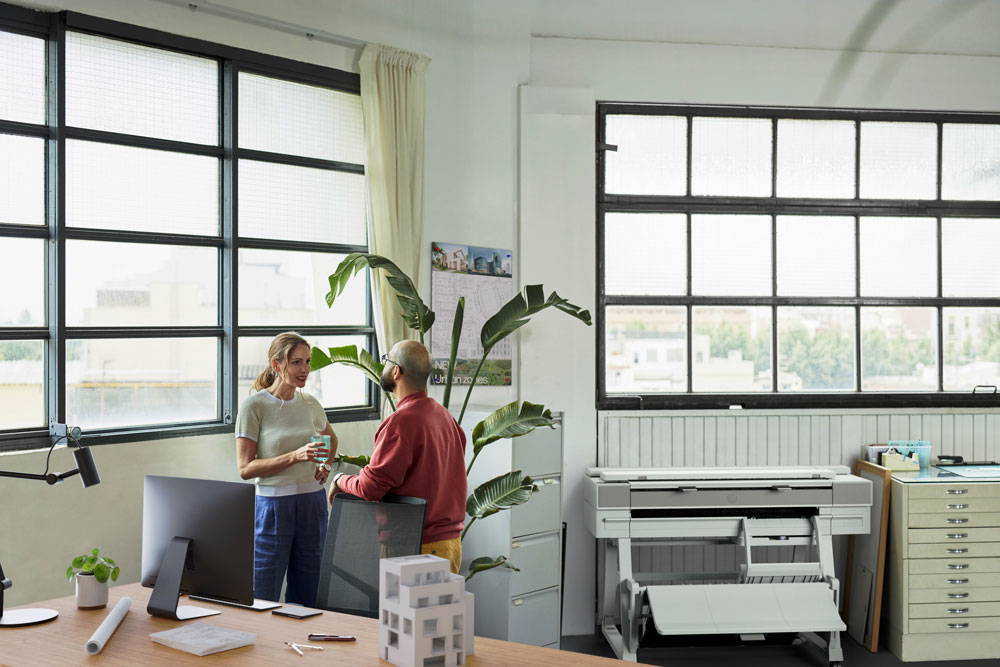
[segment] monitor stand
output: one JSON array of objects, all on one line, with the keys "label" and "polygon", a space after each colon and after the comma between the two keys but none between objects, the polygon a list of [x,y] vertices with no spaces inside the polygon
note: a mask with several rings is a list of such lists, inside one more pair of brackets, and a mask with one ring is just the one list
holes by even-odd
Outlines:
[{"label": "monitor stand", "polygon": [[188,595],[189,599],[209,602],[246,609],[254,611],[264,611],[279,608],[283,605],[277,602],[255,598],[254,603],[249,605],[222,599],[196,595]]},{"label": "monitor stand", "polygon": [[186,620],[219,614],[220,611],[187,605],[177,605],[183,573],[192,540],[188,538],[174,537],[168,547],[160,566],[155,585],[147,606],[147,612],[152,615],[175,620]]}]

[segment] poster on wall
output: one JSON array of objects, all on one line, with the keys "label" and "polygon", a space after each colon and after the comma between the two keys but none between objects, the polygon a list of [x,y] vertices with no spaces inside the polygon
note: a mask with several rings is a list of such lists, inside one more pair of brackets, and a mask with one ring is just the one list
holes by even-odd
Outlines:
[{"label": "poster on wall", "polygon": [[[510,250],[433,242],[431,246],[432,256],[431,308],[436,312],[435,325],[431,328],[432,384],[445,384],[455,310],[459,297],[465,296],[465,304],[462,333],[457,353],[453,385],[470,384],[483,350],[480,340],[482,325],[513,297],[512,254]],[[511,341],[509,337],[493,348],[479,375],[477,385],[503,386],[512,384],[512,352]]]}]

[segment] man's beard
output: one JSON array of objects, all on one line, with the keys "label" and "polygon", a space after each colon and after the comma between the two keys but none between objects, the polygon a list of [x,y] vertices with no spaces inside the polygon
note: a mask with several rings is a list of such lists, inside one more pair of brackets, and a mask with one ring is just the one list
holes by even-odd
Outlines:
[{"label": "man's beard", "polygon": [[396,382],[392,378],[391,374],[387,372],[383,372],[380,379],[380,386],[382,390],[388,393],[393,393],[396,387]]}]

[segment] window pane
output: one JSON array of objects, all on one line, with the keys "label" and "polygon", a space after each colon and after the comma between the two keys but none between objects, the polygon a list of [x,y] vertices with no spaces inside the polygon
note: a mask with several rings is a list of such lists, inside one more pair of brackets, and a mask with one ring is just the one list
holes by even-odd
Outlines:
[{"label": "window pane", "polygon": [[850,217],[802,216],[777,216],[777,292],[783,296],[854,296],[856,291],[855,276],[855,230],[854,219]]},{"label": "window pane", "polygon": [[861,122],[860,169],[860,194],[861,198],[890,199],[936,199],[937,159],[937,125],[930,123],[887,122]]},{"label": "window pane", "polygon": [[608,394],[683,392],[687,390],[687,316],[685,307],[637,306],[609,306],[605,312],[606,389]]},{"label": "window pane", "polygon": [[693,356],[693,392],[751,392],[771,390],[771,334],[772,316],[770,307],[706,306],[692,308],[693,328],[692,352]]},{"label": "window pane", "polygon": [[0,264],[0,282],[4,287],[0,292],[0,327],[27,326],[44,326],[46,322],[45,309],[45,241],[41,239],[31,239],[0,237],[0,257],[5,258]]},{"label": "window pane", "polygon": [[[304,391],[318,399],[324,407],[331,408],[367,405],[367,380],[360,371],[340,364],[334,364],[319,371],[310,373]],[[272,337],[241,337],[239,341],[239,381],[237,399],[237,404],[251,393],[251,387],[257,377],[267,366],[267,353]],[[325,350],[334,347],[354,345],[361,349],[367,347],[367,337],[360,336],[323,336],[308,340],[312,344]],[[352,450],[348,444],[342,453],[359,453]]]},{"label": "window pane", "polygon": [[0,341],[0,402],[4,407],[0,412],[0,430],[42,427],[46,424],[46,401],[43,381],[45,373],[44,360],[44,341],[36,340]]},{"label": "window pane", "polygon": [[922,297],[937,297],[937,279],[936,220],[929,218],[885,218],[863,217],[860,222],[861,232],[860,246],[861,258],[861,296]]},{"label": "window pane", "polygon": [[366,240],[364,176],[356,174],[255,161],[241,160],[239,164],[239,228],[241,236],[247,237],[364,245]]},{"label": "window pane", "polygon": [[943,308],[944,364],[944,390],[969,392],[977,385],[991,385],[1000,386],[1000,308]]},{"label": "window pane", "polygon": [[772,156],[772,127],[770,119],[720,118],[693,118],[692,137],[692,195],[770,196],[772,192],[771,160]]},{"label": "window pane", "polygon": [[66,317],[68,326],[214,326],[218,321],[218,250],[214,248],[69,240],[66,244]]},{"label": "window pane", "polygon": [[686,216],[682,214],[632,214],[608,213],[605,217],[605,293],[617,295],[680,295],[686,293],[687,260],[686,255]]},{"label": "window pane", "polygon": [[69,423],[78,425],[86,432],[94,429],[215,420],[219,419],[217,370],[219,365],[217,338],[184,338],[180,339],[95,339],[66,341],[66,418]]},{"label": "window pane", "polygon": [[218,144],[219,136],[218,111],[219,67],[215,60],[70,31],[66,36],[66,124],[72,126],[205,144]]},{"label": "window pane", "polygon": [[219,235],[219,162],[217,158],[83,141],[67,142],[67,161],[66,208],[67,226],[137,231]]},{"label": "window pane", "polygon": [[239,323],[246,326],[366,325],[366,298],[367,270],[353,277],[344,292],[339,295],[332,308],[327,307],[325,295],[329,290],[329,278],[345,255],[272,250],[240,249],[239,254]]},{"label": "window pane", "polygon": [[821,307],[780,307],[777,312],[778,328],[778,391],[831,391],[855,389],[855,312],[853,308]]},{"label": "window pane", "polygon": [[618,146],[617,151],[605,151],[605,191],[609,193],[668,195],[685,195],[687,190],[687,121],[685,117],[664,116],[609,115],[606,120],[606,143]]},{"label": "window pane", "polygon": [[942,148],[942,198],[964,200],[1000,200],[1000,125],[972,124],[945,124],[943,125]]},{"label": "window pane", "polygon": [[39,124],[45,123],[45,41],[40,38],[0,31],[0,119]]},{"label": "window pane", "polygon": [[330,89],[241,72],[239,76],[239,146],[245,148],[355,163],[364,163],[364,148],[363,125],[360,96]]},{"label": "window pane", "polygon": [[853,121],[807,120],[782,119],[778,121],[777,170],[777,197],[792,197],[854,198],[855,186],[855,125]]},{"label": "window pane", "polygon": [[861,309],[861,323],[862,391],[932,391],[938,388],[937,355],[937,331],[936,308],[871,307]]},{"label": "window pane", "polygon": [[732,295],[751,296],[770,295],[772,291],[771,260],[771,217],[764,215],[692,215],[692,293],[696,295]]},{"label": "window pane", "polygon": [[0,223],[29,224],[41,225],[45,223],[45,167],[44,140],[39,138],[0,134]]},{"label": "window pane", "polygon": [[1000,293],[1000,263],[997,258],[1000,251],[1000,219],[961,219],[947,218],[942,220],[942,291],[944,297],[975,297],[996,298]]}]

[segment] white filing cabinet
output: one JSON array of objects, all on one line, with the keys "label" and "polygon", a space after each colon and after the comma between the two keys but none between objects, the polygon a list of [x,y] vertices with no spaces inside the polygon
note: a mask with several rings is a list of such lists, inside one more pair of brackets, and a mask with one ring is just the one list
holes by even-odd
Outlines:
[{"label": "white filing cabinet", "polygon": [[[489,444],[477,460],[469,479],[469,493],[483,482],[513,470],[519,470],[532,478],[539,489],[527,503],[476,521],[463,542],[463,566],[477,557],[507,555],[520,572],[501,567],[478,574],[467,583],[467,589],[475,595],[476,635],[528,644],[558,648],[560,639],[561,566],[562,544],[561,484],[562,478],[562,428],[540,428],[527,435]],[[467,420],[469,432],[481,416]],[[471,444],[467,452],[471,458]]]},{"label": "white filing cabinet", "polygon": [[1000,656],[1000,481],[965,481],[955,476],[922,482],[915,473],[896,473],[892,481],[889,558],[887,563],[889,580],[888,616],[889,622],[888,644],[893,653],[903,661],[930,660],[994,659]]}]

